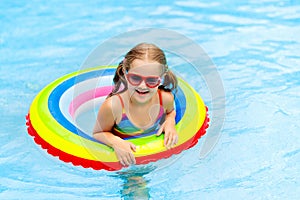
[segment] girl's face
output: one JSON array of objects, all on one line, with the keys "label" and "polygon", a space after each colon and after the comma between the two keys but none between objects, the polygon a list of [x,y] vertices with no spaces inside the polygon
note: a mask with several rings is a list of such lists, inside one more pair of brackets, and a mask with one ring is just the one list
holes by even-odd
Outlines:
[{"label": "girl's face", "polygon": [[128,89],[131,100],[133,100],[140,104],[146,103],[151,100],[153,96],[157,91],[160,84],[162,80],[161,80],[163,73],[163,69],[164,69],[163,65],[155,61],[151,61],[145,60],[135,59],[132,63],[130,68],[128,72],[126,73],[126,77],[128,85]]}]

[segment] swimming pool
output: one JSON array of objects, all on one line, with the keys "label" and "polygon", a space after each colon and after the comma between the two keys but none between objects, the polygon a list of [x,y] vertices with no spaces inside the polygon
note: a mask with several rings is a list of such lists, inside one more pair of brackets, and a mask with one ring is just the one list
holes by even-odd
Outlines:
[{"label": "swimming pool", "polygon": [[[1,72],[0,85],[0,109],[1,117],[0,144],[1,148],[0,161],[0,199],[118,199],[123,198],[178,199],[242,199],[296,199],[300,182],[300,144],[299,127],[300,113],[299,109],[300,85],[300,35],[300,3],[295,1],[253,0],[246,3],[226,0],[220,1],[171,1],[130,2],[102,1],[91,3],[76,1],[19,2],[1,1],[0,22],[0,68]],[[118,173],[111,173],[72,166],[50,156],[36,145],[26,132],[25,119],[30,103],[38,92],[46,85],[57,78],[79,69],[90,52],[98,45],[117,35],[136,29],[149,27],[173,30],[190,38],[202,46],[215,64],[222,79],[226,94],[226,116],[219,140],[213,150],[201,160],[198,156],[204,137],[197,146],[172,161],[163,161],[157,164]],[[185,70],[190,81],[203,97],[209,108],[212,104],[208,90],[204,85],[197,85],[198,77],[194,77],[191,71]],[[175,63],[171,54],[168,62]]]}]

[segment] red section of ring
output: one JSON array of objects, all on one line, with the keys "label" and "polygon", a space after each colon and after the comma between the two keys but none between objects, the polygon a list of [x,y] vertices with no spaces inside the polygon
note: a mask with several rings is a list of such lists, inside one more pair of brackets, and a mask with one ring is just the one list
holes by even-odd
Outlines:
[{"label": "red section of ring", "polygon": [[[105,162],[90,160],[83,158],[78,157],[67,153],[61,150],[56,148],[41,138],[32,125],[30,118],[30,113],[26,117],[26,121],[27,129],[28,133],[33,137],[35,142],[48,152],[50,154],[54,156],[67,163],[71,162],[75,166],[81,166],[85,168],[92,168],[95,170],[100,170],[102,169],[110,171],[116,171],[121,169],[122,165],[118,162]],[[184,143],[171,149],[158,153],[140,157],[136,157],[136,164],[147,164],[158,160],[164,158],[168,158],[174,154],[178,154],[184,150],[188,149],[196,145],[200,137],[206,133],[206,130],[209,126],[208,121],[209,123],[209,118],[207,113],[208,109],[206,106],[206,117],[203,124],[199,130],[194,136]]]}]

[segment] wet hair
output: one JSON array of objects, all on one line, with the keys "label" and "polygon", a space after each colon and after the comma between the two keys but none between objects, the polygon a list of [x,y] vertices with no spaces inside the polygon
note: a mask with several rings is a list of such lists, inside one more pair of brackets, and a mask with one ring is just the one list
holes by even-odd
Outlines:
[{"label": "wet hair", "polygon": [[162,84],[158,88],[169,92],[176,91],[178,82],[176,77],[173,73],[173,72],[169,70],[164,52],[158,47],[156,45],[147,43],[140,43],[134,47],[126,54],[124,58],[119,64],[116,70],[113,80],[114,84],[114,87],[113,91],[107,96],[109,97],[119,93],[121,93],[127,90],[128,89],[127,80],[126,82],[124,71],[128,72],[130,68],[132,63],[135,59],[155,61],[159,63],[163,66],[164,66],[164,71],[165,75]]}]

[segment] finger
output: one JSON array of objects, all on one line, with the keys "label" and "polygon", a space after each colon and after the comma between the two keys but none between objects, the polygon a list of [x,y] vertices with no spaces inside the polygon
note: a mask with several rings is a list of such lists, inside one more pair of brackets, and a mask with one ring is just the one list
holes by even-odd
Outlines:
[{"label": "finger", "polygon": [[135,158],[132,152],[126,152],[123,157],[122,160],[126,167],[127,166],[128,166],[132,164],[135,164]]},{"label": "finger", "polygon": [[179,136],[175,135],[173,137],[172,143],[172,147],[176,145],[177,143],[178,137]]},{"label": "finger", "polygon": [[130,158],[131,164],[135,164],[136,162],[134,155],[131,153],[130,154]]},{"label": "finger", "polygon": [[176,135],[175,140],[174,146],[175,145],[178,143],[178,135]]},{"label": "finger", "polygon": [[161,126],[158,131],[157,130],[156,136],[160,136],[161,135],[163,131],[163,127],[164,127],[162,124]]},{"label": "finger", "polygon": [[129,166],[131,162],[130,159],[130,157],[128,156],[124,156],[122,160],[124,161],[122,162],[126,165],[123,166]]},{"label": "finger", "polygon": [[124,167],[128,166],[127,165],[126,161],[123,157],[119,159],[122,166]]},{"label": "finger", "polygon": [[165,145],[169,148],[172,148],[175,144],[176,146],[177,140],[177,134],[173,134],[175,133],[171,134],[170,134],[167,145]]},{"label": "finger", "polygon": [[122,157],[118,154],[116,154],[117,158],[122,166],[125,166],[125,162],[124,164]]},{"label": "finger", "polygon": [[123,162],[124,161],[119,159],[120,162],[122,166],[125,166],[125,163]]},{"label": "finger", "polygon": [[168,149],[170,146],[170,144],[171,140],[170,135],[168,131],[167,133],[165,133],[164,144]]},{"label": "finger", "polygon": [[132,143],[130,143],[130,147],[132,150],[132,151],[136,152],[136,146]]}]

